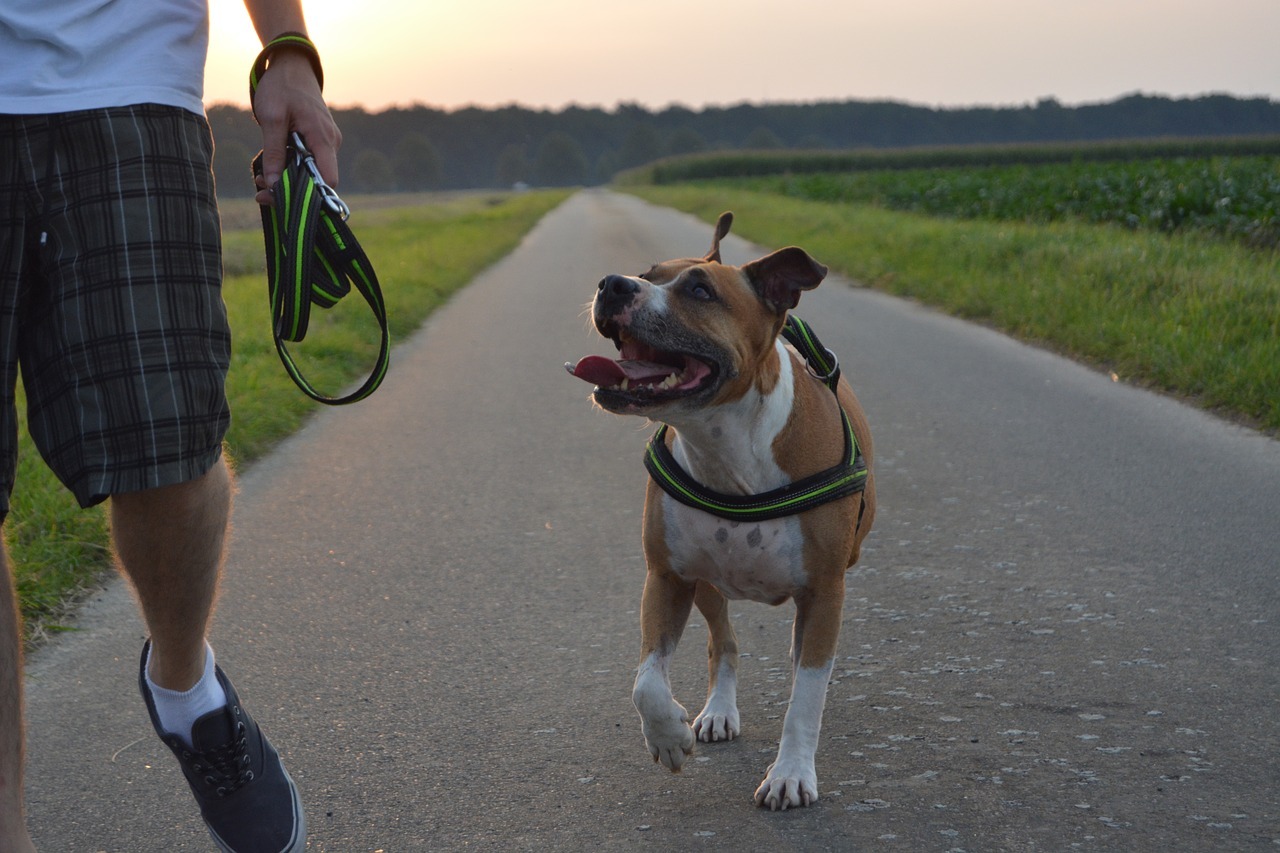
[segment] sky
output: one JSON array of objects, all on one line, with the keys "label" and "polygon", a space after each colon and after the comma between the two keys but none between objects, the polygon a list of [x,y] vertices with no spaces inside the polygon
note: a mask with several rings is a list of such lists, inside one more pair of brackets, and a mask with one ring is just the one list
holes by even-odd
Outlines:
[{"label": "sky", "polygon": [[[419,104],[445,109],[510,105],[558,110],[570,105],[609,108],[635,102],[651,109],[843,100],[889,100],[936,107],[1019,106],[1051,96],[1068,105],[1108,101],[1135,92],[1180,98],[1213,93],[1280,99],[1280,0],[731,0],[304,0],[309,31],[324,60],[327,99],[333,107],[363,106],[370,111]],[[205,101],[247,105],[247,72],[260,47],[243,6],[235,0],[211,0],[211,34]]]}]

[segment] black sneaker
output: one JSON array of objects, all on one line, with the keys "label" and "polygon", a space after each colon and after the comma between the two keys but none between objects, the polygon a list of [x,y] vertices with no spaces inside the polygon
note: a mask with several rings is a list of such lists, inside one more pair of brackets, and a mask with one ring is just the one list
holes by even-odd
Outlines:
[{"label": "black sneaker", "polygon": [[241,705],[235,690],[221,669],[215,667],[216,676],[228,696],[228,706],[199,717],[193,728],[194,747],[188,747],[181,738],[161,731],[153,700],[146,683],[145,670],[150,643],[149,639],[143,649],[139,683],[154,728],[176,757],[196,799],[210,835],[223,853],[299,853],[305,848],[305,819],[296,786],[285,770],[276,751]]}]

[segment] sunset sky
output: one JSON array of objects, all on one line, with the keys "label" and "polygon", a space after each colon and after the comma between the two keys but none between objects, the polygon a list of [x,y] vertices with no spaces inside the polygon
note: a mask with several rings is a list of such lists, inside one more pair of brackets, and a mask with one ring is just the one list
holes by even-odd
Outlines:
[{"label": "sunset sky", "polygon": [[[332,106],[362,105],[371,110],[417,103],[448,109],[512,104],[557,109],[572,104],[610,108],[624,101],[652,107],[884,98],[929,106],[1020,105],[1051,96],[1067,104],[1099,102],[1134,92],[1182,97],[1213,93],[1280,98],[1280,0],[825,0],[542,0],[304,0],[311,34],[325,60],[327,96]],[[259,47],[242,5],[234,0],[214,0],[205,101],[247,104],[247,69]]]}]

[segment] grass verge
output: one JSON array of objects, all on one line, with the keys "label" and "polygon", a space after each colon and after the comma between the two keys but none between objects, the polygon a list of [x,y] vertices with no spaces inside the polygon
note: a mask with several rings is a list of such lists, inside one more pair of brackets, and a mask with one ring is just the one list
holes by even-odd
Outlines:
[{"label": "grass verge", "polygon": [[[483,269],[505,256],[542,217],[569,194],[565,191],[518,194],[484,194],[413,199],[409,207],[403,197],[352,198],[352,226],[376,268],[384,292],[394,341],[411,333],[441,303]],[[37,642],[51,633],[69,629],[65,622],[80,594],[97,582],[110,566],[105,515],[101,507],[82,511],[43,464],[25,429],[25,405],[19,388],[20,435],[18,476],[5,531],[28,642]],[[226,387],[234,419],[226,441],[228,456],[241,467],[261,456],[320,407],[295,388],[279,361],[271,338],[261,234],[256,206],[249,202],[230,202],[223,205],[226,281],[223,291],[234,336],[233,359]],[[306,340],[290,348],[308,378],[324,392],[335,393],[365,374],[376,357],[377,327],[361,297],[354,292],[329,311],[314,311]]]},{"label": "grass verge", "polygon": [[1274,433],[1280,426],[1280,252],[1253,250],[1205,235],[1132,232],[1118,227],[1067,223],[1033,224],[942,219],[862,205],[815,202],[706,184],[665,187],[628,186],[624,190],[654,202],[683,209],[711,221],[724,209],[735,210],[735,233],[769,246],[802,245],[821,261],[873,287],[921,301],[966,318],[977,320],[1112,372],[1122,379],[1188,398],[1198,404]]}]

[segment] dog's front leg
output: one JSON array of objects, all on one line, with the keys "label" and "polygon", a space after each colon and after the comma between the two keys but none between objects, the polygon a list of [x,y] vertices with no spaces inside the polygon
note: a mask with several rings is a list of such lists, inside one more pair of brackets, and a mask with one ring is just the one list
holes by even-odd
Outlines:
[{"label": "dog's front leg", "polygon": [[694,596],[694,584],[684,582],[667,570],[651,568],[646,579],[641,608],[642,654],[633,689],[633,701],[642,721],[642,731],[649,751],[655,760],[674,772],[679,772],[687,756],[693,751],[694,737],[687,711],[673,698],[669,678],[669,664],[689,616]]},{"label": "dog's front leg", "polygon": [[796,617],[792,646],[793,682],[790,703],[784,719],[783,732],[777,756],[755,794],[756,804],[778,810],[809,805],[818,799],[815,759],[828,685],[832,671],[843,603],[843,572],[837,582],[825,584],[796,597]]}]

